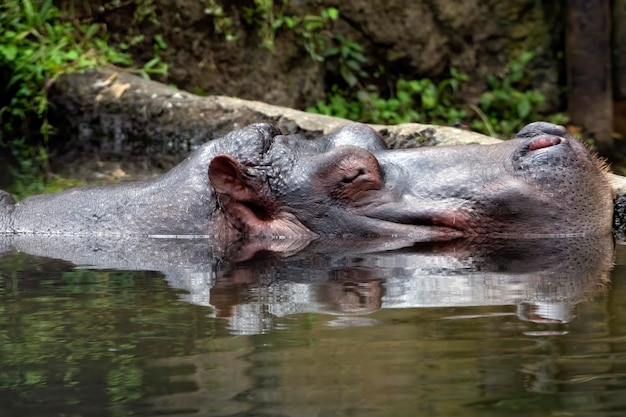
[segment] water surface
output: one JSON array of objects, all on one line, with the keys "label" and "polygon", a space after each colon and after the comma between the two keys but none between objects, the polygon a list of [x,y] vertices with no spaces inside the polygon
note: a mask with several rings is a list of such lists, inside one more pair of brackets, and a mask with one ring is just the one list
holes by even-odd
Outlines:
[{"label": "water surface", "polygon": [[[316,251],[282,258],[263,253],[241,262],[190,262],[191,257],[175,265],[164,252],[136,270],[108,269],[105,261],[85,269],[67,261],[12,252],[0,258],[0,416],[416,416],[617,416],[626,413],[626,257],[618,249],[617,264],[610,273],[612,243],[571,242],[563,247],[529,245],[485,251],[471,247],[416,247],[388,252],[327,253]],[[109,264],[120,265],[119,255]]]}]

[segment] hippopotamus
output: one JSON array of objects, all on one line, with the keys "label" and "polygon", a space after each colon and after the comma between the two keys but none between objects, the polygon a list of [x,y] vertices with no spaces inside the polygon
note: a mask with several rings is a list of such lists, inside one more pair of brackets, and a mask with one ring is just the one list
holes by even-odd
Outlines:
[{"label": "hippopotamus", "polygon": [[226,243],[251,238],[271,241],[310,240],[326,237],[395,237],[416,242],[442,241],[471,236],[526,238],[610,234],[613,203],[613,194],[603,164],[561,126],[536,121],[526,126],[513,139],[494,145],[473,145],[392,150],[387,148],[378,133],[367,125],[350,124],[330,134],[314,139],[305,139],[298,135],[283,135],[277,127],[269,124],[253,124],[204,144],[172,170],[153,180],[105,186],[82,187],[53,194],[33,196],[17,202],[6,192],[0,192],[0,235],[73,236],[178,236],[205,237]]}]

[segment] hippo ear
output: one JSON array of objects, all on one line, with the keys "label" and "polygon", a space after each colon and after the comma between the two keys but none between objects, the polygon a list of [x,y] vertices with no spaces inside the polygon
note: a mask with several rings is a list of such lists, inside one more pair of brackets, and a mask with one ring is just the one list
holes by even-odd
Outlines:
[{"label": "hippo ear", "polygon": [[220,194],[229,196],[237,200],[243,201],[253,199],[254,195],[253,178],[246,172],[247,168],[229,155],[218,155],[211,160],[208,169],[209,182],[216,192]]},{"label": "hippo ear", "polygon": [[[220,206],[232,226],[246,236],[264,237],[281,236],[304,237],[310,236],[311,232],[295,218],[293,214],[282,212],[280,206],[272,196],[268,187],[264,185],[264,176],[251,168],[240,163],[229,155],[217,155],[210,163],[208,169],[209,182],[218,195]],[[271,245],[267,248],[276,248],[276,245]]]},{"label": "hippo ear", "polygon": [[325,160],[320,163],[321,168],[317,172],[317,185],[333,198],[353,200],[358,200],[364,192],[382,188],[383,180],[379,164],[375,156],[371,153],[359,147],[351,146],[340,146],[325,155]]}]

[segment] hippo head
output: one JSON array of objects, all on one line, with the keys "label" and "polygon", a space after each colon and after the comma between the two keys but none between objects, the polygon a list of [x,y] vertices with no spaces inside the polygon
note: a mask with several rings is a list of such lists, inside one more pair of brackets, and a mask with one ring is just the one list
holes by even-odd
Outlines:
[{"label": "hippo head", "polygon": [[314,140],[307,140],[295,135],[271,135],[259,163],[223,154],[213,157],[208,168],[209,183],[217,195],[221,212],[229,225],[246,236],[290,237],[308,234],[322,236],[396,236],[417,241],[442,240],[468,236],[527,237],[602,234],[610,233],[613,201],[612,192],[603,165],[562,127],[539,122],[525,126],[514,139],[493,145],[474,145],[396,150],[387,150],[376,132],[365,125],[351,124],[330,135]]}]

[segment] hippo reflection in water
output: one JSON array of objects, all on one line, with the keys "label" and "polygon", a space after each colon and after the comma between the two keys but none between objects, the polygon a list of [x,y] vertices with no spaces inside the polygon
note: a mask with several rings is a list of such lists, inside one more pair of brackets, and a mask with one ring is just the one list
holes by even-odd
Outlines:
[{"label": "hippo reflection in water", "polygon": [[[224,246],[243,238],[261,238],[268,249],[293,248],[321,237],[396,237],[417,242],[438,241],[470,236],[521,237],[610,234],[613,194],[602,164],[560,126],[538,122],[525,126],[514,139],[497,144],[398,150],[388,150],[376,132],[365,125],[351,124],[316,140],[306,140],[297,135],[284,135],[275,127],[265,124],[252,125],[205,144],[170,172],[154,180],[109,186],[78,188],[55,194],[34,196],[17,203],[6,193],[0,191],[0,233],[5,235],[126,236],[208,236]],[[287,241],[300,242],[293,247]]]},{"label": "hippo reflection in water", "polygon": [[[10,292],[20,293],[31,289],[19,276],[28,280],[41,276],[50,281],[55,275],[65,285],[67,276],[54,273],[62,267],[58,259],[69,261],[68,272],[76,265],[98,269],[159,271],[171,287],[179,289],[178,295],[182,300],[209,308],[208,314],[227,320],[230,331],[239,334],[264,333],[282,321],[280,317],[305,313],[321,313],[340,317],[338,325],[375,324],[376,318],[360,317],[382,309],[441,307],[499,306],[500,313],[511,314],[513,305],[520,319],[544,323],[563,323],[572,321],[576,304],[604,293],[613,263],[614,243],[611,235],[524,239],[498,239],[481,237],[415,244],[400,238],[334,238],[318,239],[295,253],[269,253],[264,251],[254,254],[249,240],[234,243],[224,255],[211,239],[176,239],[138,237],[13,235],[0,237],[0,254],[4,238],[11,241],[10,248],[45,258],[33,259],[25,258],[23,253],[12,253],[0,260],[0,276],[10,277]],[[15,267],[4,271],[3,267],[13,262],[28,270],[15,277]],[[480,315],[486,310],[474,310]],[[548,332],[559,329],[544,328]]]}]

